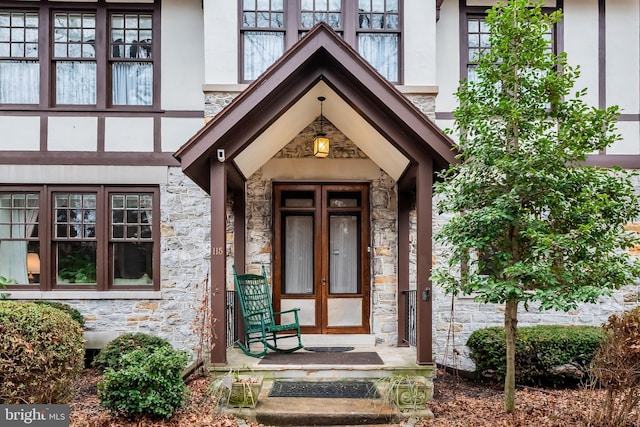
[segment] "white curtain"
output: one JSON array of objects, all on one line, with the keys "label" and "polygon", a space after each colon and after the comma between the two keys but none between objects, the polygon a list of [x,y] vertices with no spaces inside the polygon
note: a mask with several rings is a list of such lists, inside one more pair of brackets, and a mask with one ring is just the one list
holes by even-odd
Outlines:
[{"label": "white curtain", "polygon": [[285,294],[313,294],[313,217],[309,216],[287,216],[285,222]]},{"label": "white curtain", "polygon": [[96,104],[96,62],[68,62],[60,61],[56,63],[56,104],[84,105]]},{"label": "white curtain", "polygon": [[244,80],[254,80],[266,70],[272,64],[284,54],[284,32],[244,32]]},{"label": "white curtain", "polygon": [[0,61],[0,103],[15,104],[37,104],[39,101],[39,73],[40,69],[38,61]]},{"label": "white curtain", "polygon": [[113,105],[151,105],[153,101],[152,91],[153,85],[153,64],[146,62],[118,62],[113,64],[112,72],[113,76],[112,87],[113,85]]},{"label": "white curtain", "polygon": [[330,216],[330,261],[330,274],[329,289],[331,294],[348,294],[357,293],[358,277],[358,220],[356,216]]},{"label": "white curtain", "polygon": [[363,33],[358,35],[358,43],[359,53],[382,75],[391,82],[398,82],[398,36],[394,34]]},{"label": "white curtain", "polygon": [[[12,279],[21,284],[28,284],[27,257],[27,248],[28,242],[25,240],[1,240],[4,238],[21,238],[30,237],[34,230],[38,214],[37,208],[38,204],[37,199],[30,198],[26,200],[30,209],[22,209],[14,207],[11,209],[0,209],[0,275],[8,279]],[[12,195],[7,195],[0,198],[2,208],[11,206],[12,200]]]}]

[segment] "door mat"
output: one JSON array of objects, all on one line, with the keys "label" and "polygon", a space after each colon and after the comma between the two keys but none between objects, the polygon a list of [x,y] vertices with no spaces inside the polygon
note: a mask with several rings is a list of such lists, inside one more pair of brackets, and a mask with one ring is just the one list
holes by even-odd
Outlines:
[{"label": "door mat", "polygon": [[385,365],[380,356],[375,352],[296,352],[294,353],[268,353],[257,363],[264,365],[302,365],[311,364],[334,365]]},{"label": "door mat", "polygon": [[319,382],[301,381],[303,382],[285,381],[275,381],[268,396],[271,397],[292,397],[315,398],[352,398],[357,399],[378,398],[380,397],[375,384],[371,381],[335,381],[329,382],[325,381]]},{"label": "door mat", "polygon": [[304,347],[304,349],[308,351],[319,352],[342,352],[354,350],[354,347]]}]

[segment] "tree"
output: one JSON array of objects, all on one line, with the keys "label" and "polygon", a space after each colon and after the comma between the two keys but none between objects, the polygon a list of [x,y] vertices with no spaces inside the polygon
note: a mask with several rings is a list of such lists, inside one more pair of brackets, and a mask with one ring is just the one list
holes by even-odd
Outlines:
[{"label": "tree", "polygon": [[571,310],[581,302],[591,303],[640,276],[640,263],[626,251],[637,242],[636,236],[624,232],[623,226],[638,216],[640,210],[629,179],[631,173],[621,170],[585,166],[586,154],[604,149],[620,138],[615,131],[616,106],[601,110],[587,106],[583,99],[585,89],[571,94],[580,69],[568,66],[566,54],[553,54],[548,34],[561,17],[560,11],[545,15],[541,3],[531,4],[529,0],[513,0],[490,9],[486,20],[491,32],[489,49],[479,58],[476,81],[463,80],[456,94],[460,105],[454,112],[459,163],[452,165],[435,186],[439,211],[458,213],[436,235],[436,239],[447,247],[450,256],[446,266],[434,269],[432,279],[451,294],[473,294],[478,302],[505,304],[504,324],[507,338],[507,369],[505,383],[505,411],[515,411],[515,340],[520,302],[527,310],[534,301],[538,310]]}]

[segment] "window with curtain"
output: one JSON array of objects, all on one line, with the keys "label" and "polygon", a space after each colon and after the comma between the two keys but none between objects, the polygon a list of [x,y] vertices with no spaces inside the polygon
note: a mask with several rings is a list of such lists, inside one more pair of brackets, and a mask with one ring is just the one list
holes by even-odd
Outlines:
[{"label": "window with curtain", "polygon": [[37,283],[40,273],[39,246],[39,226],[38,222],[39,212],[39,193],[4,193],[0,192],[0,275],[5,282],[17,285],[25,285]]},{"label": "window with curtain", "polygon": [[[246,81],[254,80],[284,53],[294,42],[302,37],[315,25],[321,22],[325,22],[349,43],[355,47],[363,58],[367,61],[390,82],[400,83],[400,72],[401,0],[242,0],[241,43],[242,69],[241,80]],[[291,37],[290,33],[298,36]]]},{"label": "window with curtain", "polygon": [[19,104],[32,108],[47,107],[113,109],[154,107],[160,103],[154,96],[154,82],[159,72],[153,53],[160,43],[154,35],[158,30],[160,8],[149,3],[119,2],[77,2],[77,8],[73,2],[56,2],[44,0],[34,0],[27,2],[11,2],[11,7],[0,1],[0,105]]},{"label": "window with curtain", "polygon": [[96,105],[97,75],[97,70],[95,46],[96,34],[96,13],[54,13],[53,18],[53,59],[55,71],[56,104],[75,105]]},{"label": "window with curtain", "polygon": [[0,10],[0,104],[39,104],[39,72],[40,68],[38,43],[39,23],[38,14],[31,12],[12,12]]},{"label": "window with curtain", "polygon": [[152,15],[127,13],[128,14],[112,14],[110,19],[111,29],[111,44],[109,49],[111,62],[112,84],[112,104],[117,105],[152,105],[153,95],[152,28]]},{"label": "window with curtain", "polygon": [[160,286],[157,277],[159,253],[158,187],[137,187],[133,188],[100,186],[72,187],[44,187],[35,191],[0,191],[0,274],[11,288],[19,289],[29,284],[43,291],[60,289],[95,290],[126,289],[155,290]]},{"label": "window with curtain", "polygon": [[285,51],[285,33],[284,29],[285,23],[284,0],[243,0],[242,5],[241,39],[242,45],[243,70],[242,79],[246,81],[254,80],[279,58]]},{"label": "window with curtain", "polygon": [[358,0],[358,29],[357,40],[359,53],[382,75],[391,82],[399,82],[399,47],[400,35],[399,0]]}]

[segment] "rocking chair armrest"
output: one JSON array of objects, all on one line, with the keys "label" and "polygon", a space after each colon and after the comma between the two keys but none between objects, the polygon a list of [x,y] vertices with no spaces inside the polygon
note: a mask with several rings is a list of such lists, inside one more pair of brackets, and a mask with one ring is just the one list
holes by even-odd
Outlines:
[{"label": "rocking chair armrest", "polygon": [[292,308],[292,309],[276,312],[274,312],[274,315],[278,315],[292,312],[296,312],[296,315],[300,308]]}]

